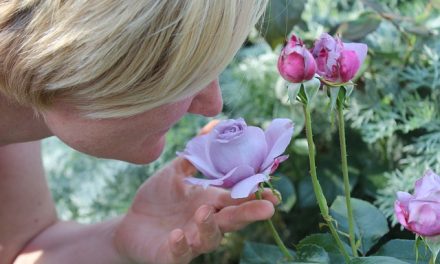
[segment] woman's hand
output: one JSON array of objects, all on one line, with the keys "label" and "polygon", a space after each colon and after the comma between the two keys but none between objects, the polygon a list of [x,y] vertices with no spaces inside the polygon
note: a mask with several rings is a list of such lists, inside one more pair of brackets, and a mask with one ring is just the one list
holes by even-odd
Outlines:
[{"label": "woman's hand", "polygon": [[212,251],[219,245],[224,233],[238,230],[252,222],[270,218],[274,212],[274,205],[278,202],[275,196],[268,190],[263,194],[264,200],[255,200],[255,196],[244,199],[232,199],[229,192],[222,189],[211,187],[205,190],[200,187],[189,185],[183,182],[184,177],[191,176],[196,172],[194,167],[187,161],[181,158],[177,158],[164,168],[146,181],[140,188],[129,211],[118,226],[114,238],[114,242],[119,253],[131,261],[138,263],[168,264],[187,263],[200,254]]}]

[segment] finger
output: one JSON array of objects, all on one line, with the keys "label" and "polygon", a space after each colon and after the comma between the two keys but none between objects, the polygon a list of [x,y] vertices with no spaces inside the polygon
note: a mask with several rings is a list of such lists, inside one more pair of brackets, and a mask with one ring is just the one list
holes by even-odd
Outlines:
[{"label": "finger", "polygon": [[223,237],[217,224],[214,217],[214,213],[215,209],[211,206],[203,205],[196,211],[195,216],[194,215],[199,235],[199,240],[194,246],[198,253],[206,253],[211,251],[215,249],[220,243]]},{"label": "finger", "polygon": [[[216,202],[215,201],[215,206],[218,208],[222,208],[228,206],[235,205],[239,205],[248,201],[252,201],[257,199],[255,194],[250,195],[249,197],[240,199],[236,199],[232,198],[230,192],[226,191],[225,191],[220,194],[219,195]],[[271,190],[266,188],[262,193],[262,199],[265,200],[269,201],[275,206],[279,204],[280,203],[279,199],[275,196]]]},{"label": "finger", "polygon": [[186,176],[190,176],[194,175],[197,171],[195,167],[187,160],[183,158],[179,157],[178,157],[173,160],[173,165],[175,169],[176,167],[176,173],[179,175]]},{"label": "finger", "polygon": [[174,263],[179,264],[188,263],[191,261],[192,257],[192,252],[184,233],[181,229],[174,229],[170,234],[168,240],[170,251],[171,254],[169,263]]},{"label": "finger", "polygon": [[255,200],[253,201],[249,201],[237,206],[229,206],[224,208],[216,214],[216,221],[222,233],[236,231],[243,228],[247,225],[253,222],[258,221],[269,219],[273,215],[275,211],[274,207],[272,203],[266,200]]},{"label": "finger", "polygon": [[213,120],[211,121],[202,128],[198,134],[199,135],[203,135],[208,133],[221,121],[219,120]]}]

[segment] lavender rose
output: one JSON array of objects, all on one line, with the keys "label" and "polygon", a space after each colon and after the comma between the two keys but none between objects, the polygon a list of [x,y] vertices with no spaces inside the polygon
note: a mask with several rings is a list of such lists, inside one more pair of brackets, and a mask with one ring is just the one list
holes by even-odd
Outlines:
[{"label": "lavender rose", "polygon": [[416,181],[415,186],[415,190],[413,195],[405,192],[397,192],[397,198],[394,209],[398,220],[405,228],[417,234],[430,237],[440,235],[440,177],[430,170],[428,170],[422,178]]},{"label": "lavender rose", "polygon": [[231,198],[244,198],[255,192],[258,188],[259,183],[264,182],[269,180],[269,174],[273,172],[278,166],[282,162],[287,159],[287,155],[282,155],[290,142],[293,134],[293,125],[291,121],[287,119],[274,119],[266,131],[254,126],[248,126],[242,118],[236,120],[230,119],[221,122],[208,134],[195,137],[187,143],[185,150],[178,155],[190,161],[207,179],[189,177],[184,180],[191,184],[200,185],[206,188],[211,185],[231,189]]}]

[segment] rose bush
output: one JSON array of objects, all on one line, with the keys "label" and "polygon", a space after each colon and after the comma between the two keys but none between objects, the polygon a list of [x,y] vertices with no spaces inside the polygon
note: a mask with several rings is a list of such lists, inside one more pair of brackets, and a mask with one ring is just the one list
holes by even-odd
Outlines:
[{"label": "rose bush", "polygon": [[316,41],[312,51],[312,53],[316,61],[317,67],[317,73],[326,81],[334,83],[344,83],[350,81],[356,74],[366,57],[368,48],[364,43],[344,43],[337,37],[333,38],[328,33],[323,33],[320,38]]},{"label": "rose bush", "polygon": [[273,172],[278,166],[282,162],[287,159],[286,155],[282,155],[289,144],[293,134],[293,123],[288,119],[274,119],[265,131],[260,128],[252,126],[248,126],[242,118],[235,120],[231,119],[220,122],[211,132],[205,135],[197,136],[188,142],[184,151],[177,154],[188,160],[206,177],[206,179],[189,177],[184,180],[191,184],[200,185],[206,188],[210,185],[231,189],[231,198],[244,198],[255,192],[258,188],[258,184],[269,180],[269,174]]},{"label": "rose bush", "polygon": [[422,178],[416,181],[415,186],[414,194],[412,195],[406,192],[397,192],[397,199],[395,203],[395,213],[398,220],[405,228],[421,236],[435,236],[440,235],[440,176],[436,175],[433,171],[428,170]]},{"label": "rose bush", "polygon": [[316,64],[314,59],[312,55],[308,49],[304,46],[303,42],[300,38],[293,34],[284,48],[283,48],[279,57],[277,66],[281,76],[286,80],[292,83],[300,83],[309,80],[313,78],[316,72]]}]

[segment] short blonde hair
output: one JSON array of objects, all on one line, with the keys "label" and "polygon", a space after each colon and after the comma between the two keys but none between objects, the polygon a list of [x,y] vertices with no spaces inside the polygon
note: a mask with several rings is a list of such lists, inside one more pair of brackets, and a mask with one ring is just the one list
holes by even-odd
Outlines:
[{"label": "short blonde hair", "polygon": [[132,116],[163,104],[173,102],[194,94],[202,89],[224,69],[238,50],[264,10],[267,0],[91,0],[87,1],[71,0],[0,0],[0,92],[22,104],[30,106],[37,110],[47,109],[55,101],[70,104],[92,117],[101,118]]}]

